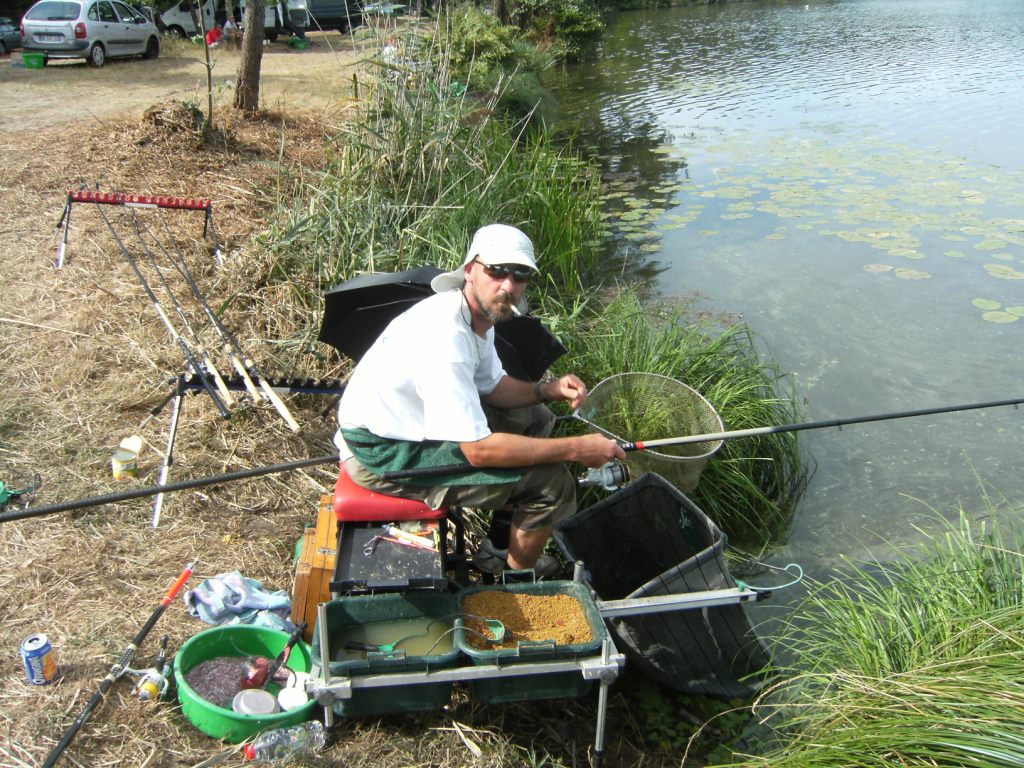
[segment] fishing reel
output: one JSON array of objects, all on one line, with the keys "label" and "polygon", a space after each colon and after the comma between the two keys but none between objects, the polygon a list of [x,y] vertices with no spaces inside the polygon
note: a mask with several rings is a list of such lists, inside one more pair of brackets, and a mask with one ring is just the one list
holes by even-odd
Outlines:
[{"label": "fishing reel", "polygon": [[140,670],[125,668],[125,672],[138,678],[133,693],[142,701],[151,702],[163,699],[170,685],[171,664],[167,660],[167,645],[169,638],[166,634],[161,640],[161,645],[153,667]]},{"label": "fishing reel", "polygon": [[589,469],[577,479],[580,486],[598,485],[610,492],[617,490],[629,482],[629,470],[625,463],[619,460],[615,460],[599,467]]}]

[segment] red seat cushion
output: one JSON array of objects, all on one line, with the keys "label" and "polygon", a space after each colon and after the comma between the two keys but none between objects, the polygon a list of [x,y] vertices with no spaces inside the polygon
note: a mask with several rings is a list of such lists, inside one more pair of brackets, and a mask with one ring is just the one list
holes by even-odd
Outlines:
[{"label": "red seat cushion", "polygon": [[354,482],[350,477],[342,463],[334,491],[333,507],[338,520],[343,522],[423,520],[443,519],[447,514],[447,508],[432,509],[426,504],[420,501],[391,496],[365,489]]}]

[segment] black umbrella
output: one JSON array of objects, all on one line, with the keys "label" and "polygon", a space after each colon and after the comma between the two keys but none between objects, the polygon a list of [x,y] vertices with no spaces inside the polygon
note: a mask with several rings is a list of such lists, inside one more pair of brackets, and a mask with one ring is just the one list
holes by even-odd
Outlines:
[{"label": "black umbrella", "polygon": [[[331,345],[357,362],[393,319],[419,301],[433,294],[430,284],[431,279],[443,271],[433,266],[425,266],[396,273],[376,273],[358,276],[330,289],[325,295],[325,308],[318,340]],[[495,343],[497,352],[507,373],[513,377],[532,381],[540,379],[543,374],[566,350],[535,317],[522,316],[495,325]]]}]

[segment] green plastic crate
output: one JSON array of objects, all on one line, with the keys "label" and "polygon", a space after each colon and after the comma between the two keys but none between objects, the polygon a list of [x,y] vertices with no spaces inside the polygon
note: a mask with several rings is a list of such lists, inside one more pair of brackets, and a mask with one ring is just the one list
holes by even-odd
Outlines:
[{"label": "green plastic crate", "polygon": [[[345,637],[346,630],[358,625],[430,618],[441,620],[452,626],[458,614],[454,596],[445,592],[423,590],[401,593],[388,593],[341,597],[326,604],[326,616],[328,635],[328,660],[335,659],[339,649],[335,646]],[[439,682],[354,689],[351,699],[336,699],[333,705],[334,713],[344,717],[376,716],[413,711],[440,709],[451,701],[452,682]],[[459,658],[454,639],[448,651],[418,655],[371,653],[364,658],[330,662],[331,677],[348,677],[439,669],[454,666]],[[312,656],[317,667],[321,664],[319,619],[313,635]]]},{"label": "green plastic crate", "polygon": [[[552,643],[521,643],[515,648],[478,649],[467,642],[467,633],[461,630],[456,633],[456,644],[459,651],[472,659],[474,664],[506,666],[547,661],[569,661],[593,656],[599,653],[608,632],[587,587],[572,581],[549,581],[530,583],[514,583],[483,587],[472,587],[461,590],[457,595],[458,610],[461,617],[465,598],[475,593],[496,590],[544,596],[567,595],[574,597],[580,602],[592,633],[591,642],[559,645]],[[593,686],[595,681],[585,679],[580,671],[565,672],[518,676],[514,678],[475,680],[471,683],[473,695],[485,703],[498,704],[540,699],[577,697],[586,694]]]}]

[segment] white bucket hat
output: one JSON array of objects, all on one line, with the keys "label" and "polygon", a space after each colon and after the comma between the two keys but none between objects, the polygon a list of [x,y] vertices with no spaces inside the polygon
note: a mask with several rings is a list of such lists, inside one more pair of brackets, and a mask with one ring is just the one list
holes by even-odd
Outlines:
[{"label": "white bucket hat", "polygon": [[437,293],[461,289],[465,280],[465,267],[477,258],[486,265],[514,264],[526,266],[537,271],[533,245],[529,237],[520,230],[512,226],[501,224],[492,224],[480,228],[475,234],[466,256],[461,266],[455,270],[438,275],[431,280],[431,287]]}]

